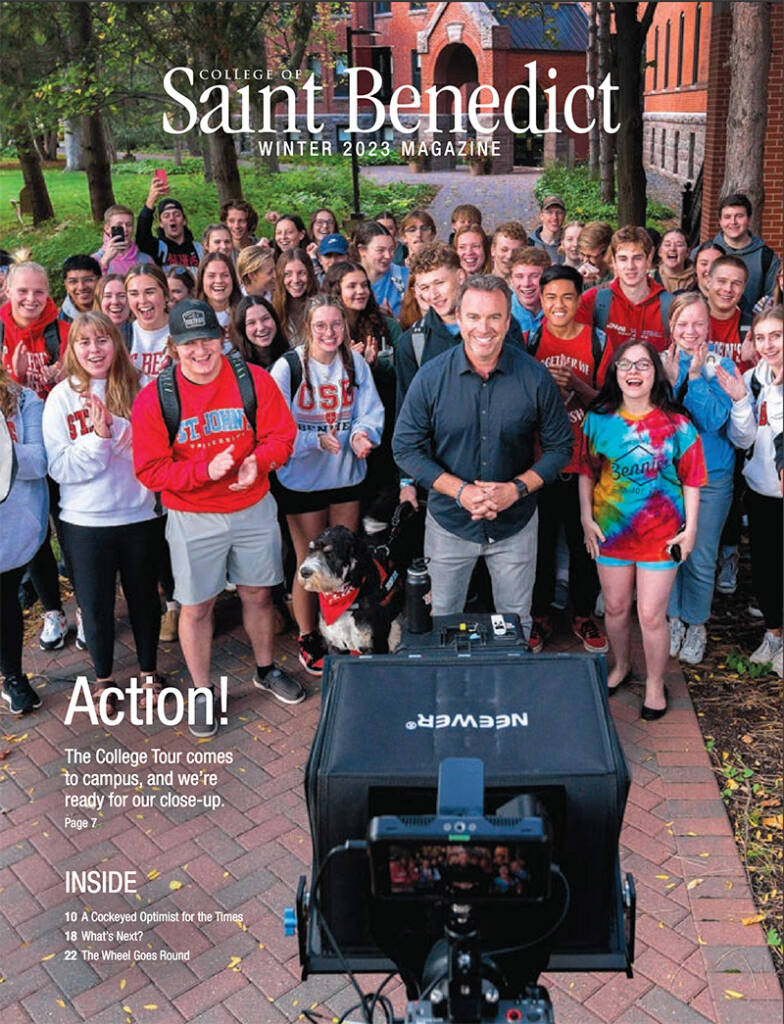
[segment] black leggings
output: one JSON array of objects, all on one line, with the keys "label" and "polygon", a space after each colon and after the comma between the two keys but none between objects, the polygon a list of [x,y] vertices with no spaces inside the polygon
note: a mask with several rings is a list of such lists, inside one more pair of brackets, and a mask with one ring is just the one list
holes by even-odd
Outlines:
[{"label": "black leggings", "polygon": [[5,677],[22,675],[23,625],[22,609],[18,597],[18,589],[25,570],[24,566],[0,573],[0,671]]},{"label": "black leggings", "polygon": [[596,566],[586,550],[581,522],[578,483],[578,474],[569,474],[564,478],[560,477],[538,492],[538,540],[536,573],[532,604],[533,616],[544,617],[549,616],[555,591],[556,575],[555,555],[559,528],[563,522],[569,554],[569,592],[573,615],[582,618],[591,617],[600,587]]},{"label": "black leggings", "polygon": [[161,517],[138,523],[105,527],[79,526],[66,522],[62,523],[63,538],[70,558],[77,601],[82,611],[86,639],[98,680],[112,677],[115,623],[115,579],[118,571],[126,600],[140,669],[152,672],[156,669],[161,610],[157,587],[161,545],[163,541],[163,521]]},{"label": "black leggings", "polygon": [[782,607],[781,603],[782,587],[782,498],[762,495],[748,487],[745,498],[748,518],[752,568],[752,586],[767,629],[779,629],[782,625]]}]

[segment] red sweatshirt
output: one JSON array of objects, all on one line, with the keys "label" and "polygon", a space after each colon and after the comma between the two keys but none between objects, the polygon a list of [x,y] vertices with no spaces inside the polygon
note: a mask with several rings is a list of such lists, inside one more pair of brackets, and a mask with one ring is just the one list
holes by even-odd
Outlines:
[{"label": "red sweatshirt", "polygon": [[[608,358],[623,343],[633,338],[650,342],[660,353],[666,349],[668,340],[666,324],[662,322],[660,296],[664,290],[660,284],[649,279],[650,291],[640,303],[632,303],[623,292],[616,277],[609,286],[612,296],[606,326],[602,328],[608,337],[605,351]],[[579,322],[591,325],[593,321],[595,298],[600,287],[593,287],[582,295],[576,318]]]},{"label": "red sweatshirt", "polygon": [[[284,464],[292,453],[296,432],[295,423],[278,387],[269,375],[259,367],[249,366],[256,390],[258,409],[255,439],[244,413],[239,388],[229,362],[224,357],[218,377],[212,383],[200,385],[188,381],[177,366],[176,372],[181,404],[180,431],[171,447],[161,411],[156,382],[151,382],[138,395],[132,410],[134,468],[138,479],[150,490],[162,492],[162,503],[166,508],[199,513],[229,513],[247,508],[261,500],[269,489],[267,472]],[[229,485],[236,482],[239,466],[250,453],[255,454],[259,471],[258,478],[250,488],[240,491],[230,491]],[[209,479],[208,466],[211,460],[233,443],[234,468],[218,481]]]},{"label": "red sweatshirt", "polygon": [[742,338],[740,327],[741,312],[738,307],[729,319],[719,319],[710,315],[709,341],[716,353],[731,360],[744,372],[752,366],[752,364],[741,360]]},{"label": "red sweatshirt", "polygon": [[54,362],[47,350],[44,337],[44,330],[51,323],[56,321],[60,339],[60,353],[63,354],[70,325],[63,321],[58,321],[59,311],[53,300],[48,298],[43,312],[39,318],[27,327],[20,327],[12,317],[10,300],[0,307],[0,316],[3,326],[2,361],[9,374],[16,380],[12,368],[12,355],[19,344],[24,342],[28,351],[28,369],[26,379],[19,381],[33,391],[44,400],[56,382],[49,384],[43,379],[42,368]]}]

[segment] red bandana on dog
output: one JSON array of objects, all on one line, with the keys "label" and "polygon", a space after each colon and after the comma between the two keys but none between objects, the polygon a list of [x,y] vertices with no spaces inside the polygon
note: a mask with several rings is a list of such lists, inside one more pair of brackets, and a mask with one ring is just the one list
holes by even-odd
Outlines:
[{"label": "red bandana on dog", "polygon": [[[349,587],[345,586],[331,593],[318,593],[320,611],[327,625],[331,625],[335,622],[349,609],[356,599],[361,587]],[[379,574],[380,582],[383,586],[387,574],[379,562],[374,559],[374,563]]]}]

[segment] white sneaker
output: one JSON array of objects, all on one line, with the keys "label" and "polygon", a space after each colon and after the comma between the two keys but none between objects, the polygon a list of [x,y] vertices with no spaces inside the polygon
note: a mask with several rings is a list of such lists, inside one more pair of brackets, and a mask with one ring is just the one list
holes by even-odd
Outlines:
[{"label": "white sneaker", "polygon": [[782,647],[782,636],[766,631],[762,642],[759,646],[749,657],[749,661],[754,663],[761,664],[772,663],[776,653],[781,651]]},{"label": "white sneaker", "polygon": [[82,651],[87,650],[87,643],[84,631],[83,619],[81,609],[77,607],[75,616],[76,622],[76,632],[75,645],[78,650]]},{"label": "white sneaker", "polygon": [[686,623],[682,622],[677,615],[669,619],[669,657],[677,657],[686,636]]},{"label": "white sneaker", "polygon": [[771,660],[772,671],[776,673],[780,679],[782,678],[783,672],[783,663],[784,647],[780,646],[774,654]]},{"label": "white sneaker", "polygon": [[39,638],[39,644],[42,650],[55,650],[63,648],[68,628],[65,613],[61,610],[54,610],[43,613],[44,625]]},{"label": "white sneaker", "polygon": [[706,629],[704,625],[689,625],[686,631],[681,648],[680,647],[679,659],[688,664],[695,665],[700,663],[703,659],[705,652],[707,636],[706,635]]}]

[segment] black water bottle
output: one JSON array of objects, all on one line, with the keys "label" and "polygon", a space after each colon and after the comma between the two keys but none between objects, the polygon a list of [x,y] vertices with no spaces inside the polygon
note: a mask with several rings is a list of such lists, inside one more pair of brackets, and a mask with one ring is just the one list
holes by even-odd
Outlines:
[{"label": "black water bottle", "polygon": [[406,627],[409,633],[420,634],[432,631],[431,602],[431,579],[427,570],[427,559],[419,558],[413,561],[407,571],[405,588],[406,602]]}]

